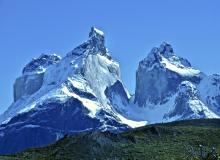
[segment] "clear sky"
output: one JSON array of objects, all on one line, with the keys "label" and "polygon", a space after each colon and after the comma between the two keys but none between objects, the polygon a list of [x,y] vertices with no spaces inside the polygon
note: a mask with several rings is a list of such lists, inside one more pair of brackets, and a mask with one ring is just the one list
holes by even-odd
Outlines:
[{"label": "clear sky", "polygon": [[122,78],[131,93],[134,93],[135,83],[135,73],[139,61],[147,56],[152,47],[160,45],[161,42],[166,41],[172,44],[176,53],[181,56],[187,58],[194,66],[208,74],[216,73],[220,73],[220,1],[218,0],[120,0],[113,0],[109,1],[99,0],[0,0],[0,98],[0,113],[4,111],[13,101],[13,84],[15,80],[21,73],[23,66],[34,57],[38,57],[42,53],[57,53],[62,56],[82,42],[86,40],[91,26],[95,26],[105,32],[106,38],[106,44],[113,58],[120,62]]}]

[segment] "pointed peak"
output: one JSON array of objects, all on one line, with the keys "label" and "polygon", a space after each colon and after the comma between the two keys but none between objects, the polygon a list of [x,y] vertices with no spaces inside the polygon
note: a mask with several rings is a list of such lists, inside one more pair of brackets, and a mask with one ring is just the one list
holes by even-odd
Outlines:
[{"label": "pointed peak", "polygon": [[159,49],[160,53],[166,57],[169,57],[174,55],[174,51],[172,45],[166,42],[164,42],[160,45]]},{"label": "pointed peak", "polygon": [[166,42],[164,42],[158,47],[154,47],[151,51],[151,53],[158,53],[162,55],[166,55],[165,56],[169,54],[172,55],[174,55],[174,51],[172,45]]},{"label": "pointed peak", "polygon": [[100,30],[95,27],[91,27],[91,31],[90,31],[89,35],[90,39],[92,37],[100,36],[104,37],[104,32]]},{"label": "pointed peak", "polygon": [[164,42],[158,47],[154,47],[143,61],[144,66],[152,67],[155,63],[158,63],[164,65],[164,62],[171,63],[169,64],[174,65],[179,68],[187,67],[192,67],[190,63],[187,59],[181,57],[175,54],[173,49],[171,45],[172,44],[166,43],[168,42]]},{"label": "pointed peak", "polygon": [[109,58],[112,58],[108,55],[107,51],[108,52],[107,48],[105,46],[105,40],[104,33],[100,30],[95,27],[91,27],[91,29],[89,35],[89,39],[77,47],[69,53],[68,52],[69,57],[71,55],[82,55],[86,53],[87,54],[97,54],[104,55]]},{"label": "pointed peak", "polygon": [[158,47],[154,47],[148,55],[147,59],[156,60],[154,59],[162,60],[161,56],[162,57],[166,58],[168,59],[174,56],[176,56],[172,47],[171,44],[167,43],[168,42],[164,42]]},{"label": "pointed peak", "polygon": [[171,44],[166,42],[163,42],[160,46],[160,51],[162,52],[166,51],[171,52],[173,52],[173,48]]},{"label": "pointed peak", "polygon": [[101,52],[104,56],[107,52],[107,50],[105,46],[105,40],[104,33],[100,30],[94,27],[91,27],[91,30],[89,34],[89,43],[93,49],[93,53],[96,53]]}]

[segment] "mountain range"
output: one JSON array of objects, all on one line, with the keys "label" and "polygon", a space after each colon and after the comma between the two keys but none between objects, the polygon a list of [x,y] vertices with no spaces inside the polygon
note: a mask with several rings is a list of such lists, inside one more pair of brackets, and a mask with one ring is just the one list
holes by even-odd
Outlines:
[{"label": "mountain range", "polygon": [[121,78],[119,63],[113,59],[105,45],[105,36],[103,32],[92,26],[88,40],[83,43],[68,53],[62,58],[55,54],[42,54],[40,57],[32,59],[22,70],[22,75],[15,80],[14,87],[14,101],[4,113],[0,117],[0,153],[2,154],[18,152],[31,147],[37,147],[55,142],[63,137],[67,134],[74,134],[86,131],[100,131],[121,132],[130,129],[156,123],[166,122],[189,119],[212,118],[220,118],[220,76],[216,74],[212,75],[208,75],[193,67],[187,59],[177,56],[172,46],[168,43],[164,42],[158,47],[154,47],[144,59],[140,61],[136,73],[136,83],[135,94],[131,95],[126,88]]}]

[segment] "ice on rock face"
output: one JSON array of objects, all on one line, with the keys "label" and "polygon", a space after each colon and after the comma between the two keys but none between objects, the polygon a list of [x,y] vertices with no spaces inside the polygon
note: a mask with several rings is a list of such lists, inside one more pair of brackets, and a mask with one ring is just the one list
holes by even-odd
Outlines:
[{"label": "ice on rock face", "polygon": [[113,85],[116,81],[120,79],[120,72],[118,63],[114,62],[115,61],[110,60],[104,56],[98,55],[89,55],[86,60],[85,62],[84,73],[83,71],[84,76],[88,83],[91,87],[93,91],[103,104],[106,103],[106,96],[104,92],[107,87]]}]

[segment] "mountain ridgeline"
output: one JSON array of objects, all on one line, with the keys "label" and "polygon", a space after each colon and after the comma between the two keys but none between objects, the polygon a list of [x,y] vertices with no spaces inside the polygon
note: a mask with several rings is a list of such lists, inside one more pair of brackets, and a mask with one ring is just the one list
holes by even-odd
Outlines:
[{"label": "mountain ridgeline", "polygon": [[83,43],[68,53],[62,58],[55,54],[43,54],[39,57],[34,59],[25,66],[20,77],[17,78],[14,84],[14,101],[4,113],[0,117],[0,153],[2,154],[18,152],[31,147],[37,147],[55,142],[67,134],[75,134],[86,131],[102,131],[119,132],[149,124],[174,121],[178,120],[208,118],[220,118],[220,76],[216,74],[209,76],[195,68],[191,65],[189,61],[176,55],[171,45],[164,42],[158,47],[153,48],[145,59],[140,61],[136,74],[136,86],[134,95],[130,95],[121,78],[119,64],[111,56],[105,46],[105,37],[103,32],[92,26],[88,40]]}]

